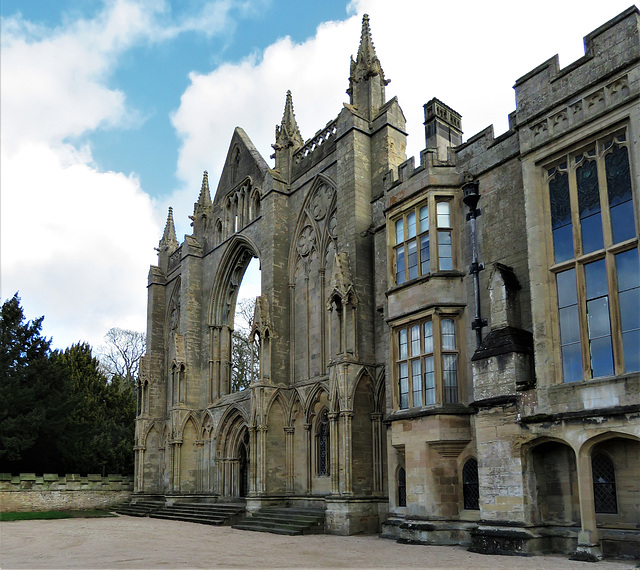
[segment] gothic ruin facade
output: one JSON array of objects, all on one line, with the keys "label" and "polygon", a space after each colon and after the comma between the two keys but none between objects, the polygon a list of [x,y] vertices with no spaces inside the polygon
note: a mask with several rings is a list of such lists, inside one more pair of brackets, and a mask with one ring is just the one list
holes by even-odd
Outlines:
[{"label": "gothic ruin facade", "polygon": [[[297,125],[289,92],[274,146],[275,166],[270,167],[241,128],[236,128],[213,200],[206,172],[192,218],[193,234],[177,242],[171,210],[148,285],[148,343],[140,374],[141,406],[136,428],[136,492],[214,501],[245,498],[248,514],[269,505],[323,507],[328,533],[382,532],[387,537],[435,544],[464,544],[477,551],[529,553],[556,550],[587,557],[638,552],[640,505],[640,263],[638,258],[640,213],[640,15],[633,7],[585,37],[585,56],[562,70],[554,57],[515,82],[516,104],[507,132],[495,139],[491,127],[463,142],[461,116],[436,98],[425,105],[426,146],[417,164],[405,156],[405,120],[397,98],[386,100],[386,81],[365,17],[357,56],[350,66],[349,103],[312,138],[304,142]],[[231,390],[231,345],[238,288],[250,259],[260,259],[262,294],[257,300],[252,332],[258,346],[258,367],[246,390]]]}]

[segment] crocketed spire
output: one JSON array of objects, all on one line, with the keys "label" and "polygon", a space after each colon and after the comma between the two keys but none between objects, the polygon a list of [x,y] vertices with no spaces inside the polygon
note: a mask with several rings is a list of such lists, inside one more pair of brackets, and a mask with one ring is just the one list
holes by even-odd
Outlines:
[{"label": "crocketed spire", "polygon": [[197,204],[204,208],[211,206],[212,202],[210,194],[208,178],[208,173],[205,169],[203,177],[200,194],[198,200]]},{"label": "crocketed spire", "polygon": [[295,116],[293,106],[291,90],[287,90],[285,106],[282,120],[280,126],[276,126],[276,143],[274,147],[278,146],[282,148],[287,146],[296,147],[302,146],[304,142],[300,133]]},{"label": "crocketed spire", "polygon": [[168,215],[164,231],[163,236],[159,243],[159,250],[168,250],[177,248],[179,244],[176,235],[174,222],[173,215],[173,208],[169,207],[168,211]]},{"label": "crocketed spire", "polygon": [[348,95],[350,95],[350,103],[357,108],[371,116],[384,104],[384,88],[390,81],[385,79],[380,62],[377,57],[372,39],[369,23],[369,17],[366,13],[363,17],[360,43],[356,59],[351,58]]}]

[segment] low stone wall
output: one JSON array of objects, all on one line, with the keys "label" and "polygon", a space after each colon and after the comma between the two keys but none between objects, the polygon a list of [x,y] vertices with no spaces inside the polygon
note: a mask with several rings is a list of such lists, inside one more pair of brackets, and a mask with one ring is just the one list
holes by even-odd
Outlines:
[{"label": "low stone wall", "polygon": [[84,476],[77,474],[69,474],[62,476],[55,474],[36,475],[35,473],[22,473],[16,477],[6,473],[0,475],[0,512],[62,510],[106,509],[128,500],[133,492],[133,476],[112,475],[104,476],[91,474]]}]

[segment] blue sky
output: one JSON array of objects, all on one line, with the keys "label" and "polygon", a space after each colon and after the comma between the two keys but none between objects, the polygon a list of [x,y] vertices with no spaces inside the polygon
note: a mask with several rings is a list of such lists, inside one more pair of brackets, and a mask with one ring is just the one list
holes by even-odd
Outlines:
[{"label": "blue sky", "polygon": [[429,0],[297,0],[2,0],[1,163],[1,299],[19,290],[28,319],[45,314],[44,331],[61,349],[82,339],[98,346],[110,326],[145,330],[146,276],[166,218],[167,206],[173,205],[179,239],[190,231],[188,218],[199,191],[203,170],[208,170],[213,191],[235,126],[242,126],[269,164],[275,126],[280,120],[287,88],[292,90],[297,119],[305,140],[337,115],[345,101],[350,57],[357,52],[362,15],[369,12],[375,48],[388,79],[387,98],[397,95],[407,119],[408,156],[417,156],[424,145],[422,105],[435,95],[462,114],[465,139],[493,124],[496,136],[507,129],[507,116],[515,107],[512,87],[515,80],[558,52],[562,67],[583,55],[582,37],[629,6],[628,0],[517,3],[501,1],[443,3]]}]

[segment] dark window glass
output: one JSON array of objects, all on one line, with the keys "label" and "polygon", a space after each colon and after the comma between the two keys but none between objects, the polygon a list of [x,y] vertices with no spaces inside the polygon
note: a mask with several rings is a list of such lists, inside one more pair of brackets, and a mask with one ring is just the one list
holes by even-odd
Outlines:
[{"label": "dark window glass", "polygon": [[479,510],[479,488],[478,465],[476,460],[472,458],[467,461],[464,465],[462,474],[463,476],[463,494],[464,508],[468,510]]},{"label": "dark window glass", "polygon": [[592,459],[592,470],[595,508],[595,513],[617,513],[617,507],[615,477],[614,465],[607,455],[602,453],[595,455]]},{"label": "dark window glass", "polygon": [[406,507],[407,503],[406,496],[406,473],[404,468],[402,467],[398,468],[397,478],[398,500],[398,507]]},{"label": "dark window glass", "polygon": [[[417,244],[415,238],[407,243],[408,253],[408,265],[409,279],[413,279],[417,277],[418,272]],[[415,222],[413,227],[415,231]]]},{"label": "dark window glass", "polygon": [[420,237],[421,247],[420,252],[421,268],[421,274],[424,275],[428,274],[430,271],[430,252],[429,235],[427,234]]},{"label": "dark window glass", "polygon": [[438,244],[439,266],[440,270],[452,270],[452,240],[451,231],[438,231]]},{"label": "dark window glass", "polygon": [[588,327],[592,374],[594,378],[613,374],[613,358],[610,321],[609,298],[607,292],[606,265],[604,259],[584,265],[586,283]]},{"label": "dark window glass", "polygon": [[401,246],[396,249],[396,284],[401,285],[405,280],[405,267],[404,269],[405,261],[405,255],[404,246]]},{"label": "dark window glass", "polygon": [[318,464],[317,471],[318,475],[323,476],[329,475],[329,423],[327,410],[324,410],[320,417],[318,425],[317,437],[318,453]]},{"label": "dark window glass", "polygon": [[627,147],[615,145],[612,151],[605,158],[605,163],[608,195],[610,208],[613,243],[617,243],[636,236],[632,199],[631,178]]},{"label": "dark window glass", "polygon": [[576,171],[578,202],[581,225],[583,252],[588,253],[604,247],[603,237],[597,168],[597,164],[595,160],[586,160],[586,157]]},{"label": "dark window glass", "polygon": [[549,189],[552,225],[554,248],[554,258],[556,263],[568,260],[574,257],[570,201],[569,190],[569,181],[568,174],[563,172],[557,172],[554,177],[549,183]]},{"label": "dark window glass", "polygon": [[622,338],[625,368],[626,373],[640,371],[640,265],[638,255],[638,249],[634,249],[615,255],[618,286],[618,294],[620,309]]},{"label": "dark window glass", "polygon": [[561,348],[564,383],[580,381],[583,377],[581,355],[578,308],[575,269],[556,274],[559,312]]}]

